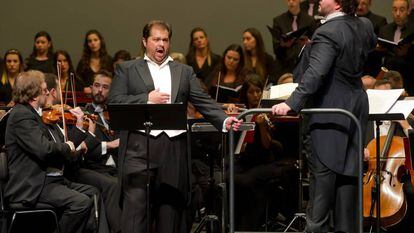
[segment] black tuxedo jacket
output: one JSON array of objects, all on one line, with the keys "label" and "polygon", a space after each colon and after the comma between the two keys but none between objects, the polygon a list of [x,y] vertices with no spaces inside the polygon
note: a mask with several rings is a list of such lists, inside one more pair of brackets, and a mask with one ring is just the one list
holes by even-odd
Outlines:
[{"label": "black tuxedo jacket", "polygon": [[[219,105],[210,98],[202,89],[193,69],[189,66],[172,61],[169,64],[171,75],[171,103],[187,103],[189,100],[203,116],[214,125],[217,129],[222,130],[224,120],[228,118],[221,109]],[[143,58],[136,60],[125,62],[117,66],[108,99],[110,103],[139,103],[146,104],[148,101],[148,94],[155,89],[153,81],[147,63]],[[127,149],[127,145],[128,131],[120,131],[120,138],[118,176],[121,186],[122,182],[124,160],[124,156]]]},{"label": "black tuxedo jacket", "polygon": [[[313,99],[310,107],[323,108],[341,108],[349,111],[357,117],[362,125],[366,125],[368,114],[368,101],[366,93],[363,89],[361,79],[363,66],[369,51],[375,48],[376,39],[371,22],[367,19],[344,15],[329,20],[318,28],[313,35],[311,44],[307,45],[302,55],[301,59],[294,72],[295,78],[299,85],[286,102],[294,111],[299,112],[305,105],[308,100]],[[357,164],[358,152],[356,130],[355,126],[347,116],[332,114],[324,115],[316,114],[310,116],[309,123],[314,151],[323,164],[338,173],[353,176],[357,175]]]},{"label": "black tuxedo jacket", "polygon": [[[112,150],[108,150],[106,154],[102,155],[102,149],[101,142],[106,141],[106,142],[115,140],[115,139],[119,138],[119,134],[117,133],[114,135],[110,135],[101,128],[102,127],[97,126],[94,133],[95,137],[90,140],[86,140],[88,146],[88,150],[85,157],[83,163],[85,167],[91,169],[95,170],[99,172],[105,172],[109,171],[110,173],[114,173],[117,169],[107,166],[106,163],[111,154],[113,158],[116,164],[117,163],[118,153],[117,149]],[[95,107],[91,104],[87,104],[84,109],[93,114],[95,111]],[[103,125],[102,119],[98,116],[97,122]]]},{"label": "black tuxedo jacket", "polygon": [[13,109],[10,114],[7,124],[5,139],[7,153],[8,157],[9,175],[9,179],[5,189],[5,196],[9,202],[19,202],[29,205],[35,205],[43,187],[46,175],[46,169],[57,164],[70,157],[70,146],[64,143],[58,143],[54,141],[52,136],[36,111],[29,105],[17,104]]}]

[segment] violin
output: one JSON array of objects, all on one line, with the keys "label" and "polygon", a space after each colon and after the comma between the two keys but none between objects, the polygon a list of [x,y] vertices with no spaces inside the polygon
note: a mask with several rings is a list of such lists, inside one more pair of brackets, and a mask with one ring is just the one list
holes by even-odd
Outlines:
[{"label": "violin", "polygon": [[380,163],[380,174],[377,174],[376,169],[376,140],[374,139],[370,142],[367,147],[370,152],[370,155],[368,163],[369,166],[367,171],[363,178],[363,201],[364,219],[369,222],[375,221],[377,215],[376,184],[377,177],[380,177],[380,214],[381,226],[386,228],[395,225],[401,221],[407,212],[407,204],[403,190],[403,185],[401,180],[402,176],[405,172],[405,147],[402,137],[394,136],[395,124],[393,121],[387,136],[380,136],[380,148],[381,152]]},{"label": "violin", "polygon": [[[90,114],[89,112],[85,112],[85,113],[87,116],[91,115],[96,118],[95,119],[91,119],[93,123],[97,125],[103,132],[109,136],[113,136],[117,133],[115,131],[107,128],[103,124],[98,122],[97,120],[99,116],[94,114]],[[110,123],[109,118],[109,114],[107,110],[102,111],[103,117],[106,123],[108,124]]]},{"label": "violin", "polygon": [[[74,125],[77,123],[77,119],[75,115],[74,115],[68,110],[73,109],[69,106],[64,104],[63,111],[61,110],[61,106],[59,105],[53,105],[47,107],[42,110],[42,121],[46,124],[52,124],[63,123],[63,118],[65,123],[66,124],[70,125]],[[88,119],[93,120],[91,121],[96,122],[97,118],[97,116],[92,114],[85,113],[84,116],[83,125],[83,129],[87,130],[89,127],[89,123]],[[64,115],[62,117],[62,111]]]}]

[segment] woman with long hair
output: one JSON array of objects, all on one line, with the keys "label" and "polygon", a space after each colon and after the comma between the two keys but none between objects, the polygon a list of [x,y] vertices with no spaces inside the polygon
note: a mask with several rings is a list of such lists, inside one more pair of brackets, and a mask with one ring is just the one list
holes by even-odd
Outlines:
[{"label": "woman with long hair", "polygon": [[189,48],[188,52],[186,56],[186,60],[188,65],[192,66],[196,75],[200,80],[204,80],[213,70],[216,65],[220,63],[220,56],[216,54],[212,53],[210,46],[209,40],[206,33],[204,29],[200,27],[196,27],[191,31],[190,38]]},{"label": "woman with long hair", "polygon": [[3,63],[4,70],[1,74],[0,91],[0,105],[13,105],[11,101],[12,99],[12,92],[16,78],[20,72],[24,71],[24,64],[23,59],[21,54],[18,50],[14,49],[10,49],[5,53]]},{"label": "woman with long hair", "polygon": [[41,31],[35,34],[34,43],[32,52],[26,60],[27,70],[38,70],[44,73],[55,73],[55,68],[53,65],[54,61],[53,60],[53,45],[51,37],[49,33],[45,31]]},{"label": "woman with long hair", "polygon": [[272,56],[266,53],[263,39],[261,33],[255,28],[247,28],[243,33],[243,46],[245,54],[245,67],[247,70],[257,74],[263,78],[263,80],[270,79],[268,80],[272,82],[276,82],[276,75],[274,71],[275,67],[275,62]]},{"label": "woman with long hair", "polygon": [[[214,70],[210,75],[205,81],[206,86],[209,90],[211,96],[219,102],[225,103],[230,102],[238,102],[240,97],[239,90],[244,81],[246,73],[244,69],[244,59],[243,50],[241,46],[236,44],[232,44],[225,49],[221,62]],[[232,90],[230,92],[226,91],[230,89]]]},{"label": "woman with long hair", "polygon": [[112,59],[108,54],[105,41],[101,33],[94,29],[86,33],[83,47],[83,51],[82,56],[77,66],[76,72],[78,76],[82,79],[85,85],[84,92],[88,93],[92,92],[90,86],[91,86],[93,82],[93,78],[94,74],[103,69],[108,71],[113,72]]},{"label": "woman with long hair", "polygon": [[[59,63],[61,67],[61,79],[60,79],[62,90],[66,92],[68,91],[72,91],[72,84],[74,87],[75,91],[83,91],[84,84],[82,80],[78,78],[78,77],[75,72],[73,65],[72,60],[69,54],[66,50],[57,50],[54,54],[55,65],[56,67],[58,62]],[[71,76],[75,79],[71,81]]]}]

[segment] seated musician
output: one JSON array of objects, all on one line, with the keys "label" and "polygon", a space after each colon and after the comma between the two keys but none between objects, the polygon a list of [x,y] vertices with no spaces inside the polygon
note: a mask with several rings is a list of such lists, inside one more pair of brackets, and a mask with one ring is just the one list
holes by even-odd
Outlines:
[{"label": "seated musician", "polygon": [[[20,203],[29,207],[35,206],[39,203],[49,204],[62,212],[59,222],[60,232],[83,232],[90,215],[93,202],[91,198],[86,195],[82,191],[94,189],[93,187],[69,182],[62,177],[63,163],[66,159],[74,159],[75,144],[71,141],[58,140],[42,121],[39,115],[46,102],[49,93],[42,73],[38,71],[28,71],[20,74],[16,79],[13,96],[16,105],[12,110],[8,119],[5,137],[9,171],[9,179],[5,189],[5,198],[10,203]],[[79,116],[76,111],[71,111],[74,115]]]},{"label": "seated musician", "polygon": [[[76,145],[80,145],[76,149],[76,155],[73,159],[64,161],[64,176],[72,181],[73,175],[71,174],[73,165],[82,158],[83,153],[89,149],[83,141],[94,137],[84,130],[84,112],[78,107],[71,110],[77,119],[75,127],[71,125],[67,125],[68,139],[74,141]],[[108,222],[106,218],[106,208],[104,208],[104,204],[101,195],[102,191],[97,189],[100,187],[92,183],[82,182],[82,180],[76,180],[79,184],[72,182],[72,185],[78,185],[80,188],[80,192],[92,198],[96,197],[99,202],[99,206],[94,206],[91,213],[95,213],[95,208],[98,208],[99,213],[98,216],[91,214],[90,217],[99,218],[92,221],[88,221],[87,229],[96,230],[99,232],[109,232]],[[46,99],[46,106],[55,106],[60,105],[61,95],[58,86],[58,80],[56,75],[47,73],[45,76],[45,81],[49,94]],[[63,142],[64,138],[62,122],[56,123],[47,122],[46,127],[50,132],[55,141],[59,141]],[[95,180],[99,180],[98,176]],[[93,225],[97,223],[99,225]]]},{"label": "seated musician", "polygon": [[[404,194],[406,198],[408,206],[408,211],[406,215],[402,217],[404,220],[388,228],[387,232],[408,232],[412,231],[413,227],[412,220],[413,217],[409,210],[414,200],[414,190],[413,186],[410,181],[410,177],[407,172],[400,178],[402,179],[397,181],[403,183],[403,188]],[[374,89],[382,90],[397,89],[403,89],[403,80],[401,75],[398,71],[388,70],[381,76],[377,79],[374,85]],[[401,137],[408,137],[408,130],[412,129],[413,117],[411,113],[407,119],[408,120],[398,120],[396,126],[394,133],[394,136]],[[376,127],[373,121],[368,122],[366,138],[370,145],[375,139],[374,136]],[[392,122],[390,121],[383,121],[380,127],[380,136],[387,136]],[[366,160],[371,159],[376,155],[371,153],[366,147],[364,151]],[[407,92],[403,92],[402,97],[406,96]],[[401,167],[405,166],[403,165],[404,161],[401,162]],[[407,231],[407,227],[412,227]],[[397,163],[397,160],[391,161]],[[394,149],[395,152],[399,149]]]},{"label": "seated musician", "polygon": [[73,174],[76,181],[94,186],[98,188],[102,194],[103,199],[106,210],[107,219],[112,232],[120,232],[120,222],[121,210],[118,201],[117,177],[117,170],[116,166],[119,141],[119,136],[109,130],[109,121],[106,109],[107,99],[112,81],[112,73],[102,70],[94,74],[93,83],[91,88],[93,101],[92,103],[88,103],[85,107],[86,112],[97,115],[97,120],[94,122],[90,121],[89,132],[95,136],[86,138],[85,143],[88,149],[84,155],[79,167]]},{"label": "seated musician", "polygon": [[[292,164],[284,163],[282,156],[283,147],[281,143],[271,138],[274,130],[270,124],[273,124],[267,121],[265,115],[264,114],[254,115],[252,119],[256,124],[254,131],[247,132],[244,141],[245,146],[237,160],[235,166],[236,210],[236,227],[240,230],[252,230],[257,231],[264,222],[264,218],[267,198],[266,185],[269,181],[274,180],[282,181],[284,176],[288,174],[288,171],[292,171]],[[247,108],[257,108],[261,98],[264,85],[261,77],[255,74],[249,74],[241,90],[241,99]],[[279,201],[282,198],[278,197]]]},{"label": "seated musician", "polygon": [[[384,74],[375,81],[373,89],[381,90],[398,89],[403,89],[403,80],[401,74],[397,71],[387,70]],[[412,128],[407,120],[398,120],[398,126],[396,131],[396,135],[403,136],[408,136],[407,130]],[[386,136],[391,123],[390,121],[384,121],[380,128],[380,136]],[[372,124],[367,126],[367,138],[368,142],[374,138],[374,131],[375,129]],[[404,90],[402,97],[406,96],[407,94]]]}]

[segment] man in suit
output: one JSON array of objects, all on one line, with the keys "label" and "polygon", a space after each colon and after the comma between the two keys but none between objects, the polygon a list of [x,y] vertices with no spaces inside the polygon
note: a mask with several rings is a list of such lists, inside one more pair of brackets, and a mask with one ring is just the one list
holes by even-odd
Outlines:
[{"label": "man in suit", "polygon": [[300,7],[301,11],[306,12],[309,14],[307,15],[314,17],[318,15],[319,1],[320,0],[305,0],[300,3]]},{"label": "man in suit", "polygon": [[[82,232],[89,217],[92,205],[92,200],[82,192],[90,187],[69,182],[63,178],[63,165],[65,160],[74,159],[75,145],[72,141],[62,142],[56,142],[57,135],[53,135],[43,123],[40,115],[49,94],[42,72],[37,71],[28,71],[20,74],[15,82],[13,98],[16,104],[10,114],[7,124],[5,139],[5,144],[8,154],[9,179],[5,189],[5,198],[11,203],[21,203],[28,206],[35,206],[39,203],[49,204],[62,212],[59,224],[60,232]],[[72,111],[74,115],[79,116],[78,112]]]},{"label": "man in suit", "polygon": [[380,28],[387,24],[387,21],[385,17],[375,14],[369,10],[372,4],[372,0],[358,0],[359,4],[358,3],[357,14],[360,17],[365,17],[369,19],[372,23],[374,28],[375,33],[378,35]]},{"label": "man in suit", "polygon": [[[77,121],[75,126],[71,125],[67,125],[68,138],[78,144],[76,155],[73,160],[66,161],[64,171],[64,176],[70,180],[78,182],[80,183],[71,182],[71,186],[77,185],[83,187],[80,192],[86,195],[92,199],[96,198],[97,202],[94,202],[95,205],[92,209],[89,222],[86,227],[89,230],[96,230],[101,233],[110,232],[107,219],[107,209],[108,211],[108,216],[112,216],[110,211],[111,209],[105,208],[108,194],[112,189],[111,198],[114,199],[113,204],[116,208],[115,192],[117,184],[115,177],[112,179],[113,183],[112,186],[101,188],[101,184],[106,182],[106,177],[100,174],[93,176],[89,179],[82,179],[81,174],[85,173],[87,174],[95,172],[86,169],[78,170],[78,163],[83,160],[85,151],[91,150],[101,142],[96,140],[94,135],[83,129],[84,123],[84,112],[78,107],[73,110],[77,113]],[[58,86],[58,79],[56,75],[47,73],[45,75],[45,80],[49,93],[46,99],[46,106],[60,105],[61,95]],[[56,142],[63,142],[64,140],[63,129],[59,122],[55,124],[46,124],[46,126]],[[85,143],[85,141],[94,141],[91,143]],[[118,214],[118,220],[120,212],[113,214]]]},{"label": "man in suit", "polygon": [[[273,19],[273,28],[272,32],[273,44],[273,48],[276,58],[276,73],[277,80],[282,75],[286,73],[291,73],[297,61],[297,58],[302,48],[312,34],[315,24],[313,17],[309,16],[306,11],[301,11],[300,6],[300,0],[286,0],[288,10],[284,13],[278,16]],[[285,38],[286,33],[292,32],[306,27],[309,29],[299,38]]]},{"label": "man in suit", "polygon": [[[378,50],[383,52],[383,66],[389,69],[395,70],[400,72],[403,78],[405,90],[410,96],[414,96],[414,75],[413,77],[414,69],[414,48],[412,45],[412,41],[407,41],[407,43],[394,47],[381,46]],[[386,25],[381,28],[378,37],[398,43],[400,40],[413,35],[414,33],[414,24],[409,22],[408,18],[409,12],[409,0],[393,0],[392,5],[393,22]]]},{"label": "man in suit", "polygon": [[[115,75],[109,95],[109,103],[133,103],[152,104],[185,103],[189,101],[218,129],[229,128],[234,122],[237,129],[240,123],[235,117],[227,117],[221,109],[202,89],[191,67],[173,61],[169,55],[170,41],[172,33],[171,28],[167,23],[155,19],[144,26],[142,42],[145,49],[145,54],[144,58],[123,63],[116,67]],[[154,207],[152,211],[157,222],[155,231],[170,233],[187,232],[184,210],[189,202],[189,160],[187,153],[186,137],[183,131],[171,131],[167,130],[162,132],[156,131],[151,131],[150,145],[150,165],[153,188],[150,198]],[[146,137],[142,132],[121,131],[120,136],[119,159],[119,182],[121,186],[123,204],[122,221],[122,233],[146,231],[146,180]]]},{"label": "man in suit", "polygon": [[[370,11],[370,8],[372,4],[372,0],[358,0],[359,4],[357,10],[357,15],[360,17],[365,17],[369,19],[372,23],[376,34],[377,36],[379,33],[380,28],[387,24],[387,21],[385,17],[381,16],[375,14]],[[382,57],[381,52],[375,50],[371,52],[370,53],[366,63],[364,67],[364,74],[370,75],[371,76],[376,77],[379,72],[380,72],[382,64]]]},{"label": "man in suit", "polygon": [[[369,51],[375,48],[376,38],[372,25],[368,19],[355,17],[355,13],[357,6],[357,0],[320,0],[320,14],[326,17],[323,24],[315,31],[311,41],[311,46],[307,46],[304,50],[300,61],[295,69],[294,76],[299,85],[286,102],[273,106],[272,110],[274,114],[284,115],[291,110],[298,112],[306,106],[317,108],[341,108],[352,112],[359,120],[362,126],[366,125],[368,114],[368,99],[361,82],[362,68]],[[329,211],[334,209],[334,232],[356,232],[356,217],[358,161],[358,138],[355,125],[346,116],[335,114],[317,114],[309,116],[309,129],[311,138],[312,152],[308,159],[310,172],[310,201],[307,214],[307,232],[329,232]]]},{"label": "man in suit", "polygon": [[[85,142],[89,146],[82,162],[81,168],[76,173],[76,179],[80,182],[92,185],[98,188],[102,194],[103,199],[106,209],[107,218],[112,232],[121,232],[121,210],[119,204],[119,197],[117,177],[117,170],[116,166],[119,141],[119,136],[109,131],[109,122],[107,118],[107,111],[105,115],[108,96],[112,81],[112,74],[104,70],[100,70],[94,76],[93,83],[91,89],[93,102],[86,105],[84,110],[97,115],[96,125],[90,121],[90,131],[95,137],[86,139]],[[96,146],[96,140],[98,143]]]},{"label": "man in suit", "polygon": [[109,122],[107,108],[107,104],[108,96],[112,81],[112,74],[106,70],[101,70],[94,75],[93,83],[91,88],[92,92],[92,98],[93,102],[86,105],[85,110],[93,114],[97,115],[97,118],[93,133],[100,142],[100,144],[91,150],[88,150],[84,162],[85,167],[108,175],[116,177],[117,173],[116,165],[118,152],[119,140],[119,135],[109,129]]}]

